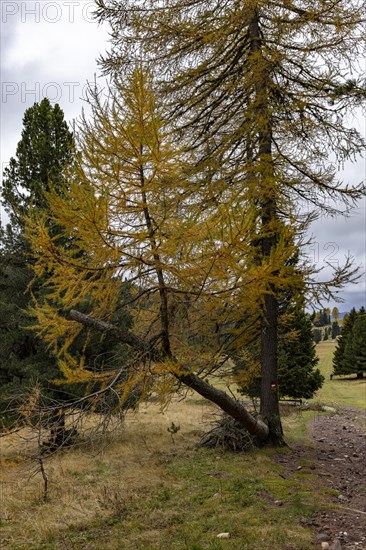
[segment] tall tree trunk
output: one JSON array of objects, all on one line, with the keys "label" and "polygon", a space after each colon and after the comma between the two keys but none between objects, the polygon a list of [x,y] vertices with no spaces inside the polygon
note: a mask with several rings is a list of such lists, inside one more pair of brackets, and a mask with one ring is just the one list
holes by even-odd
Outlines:
[{"label": "tall tree trunk", "polygon": [[[255,7],[249,28],[250,46],[253,57],[254,70],[259,72],[255,76],[255,100],[257,115],[255,133],[258,137],[258,158],[259,162],[258,177],[258,183],[260,194],[259,200],[261,211],[261,230],[262,234],[260,255],[262,261],[269,262],[272,254],[277,244],[278,236],[276,232],[277,219],[276,198],[276,184],[274,172],[272,153],[272,123],[269,105],[268,85],[270,78],[266,61],[262,55],[262,42],[259,24],[259,15]],[[273,445],[281,445],[283,441],[283,432],[280,417],[277,381],[277,344],[278,306],[274,285],[269,285],[263,300],[261,324],[261,375],[260,414],[267,424],[269,428],[268,442]]]},{"label": "tall tree trunk", "polygon": [[260,411],[261,417],[267,422],[269,429],[269,435],[268,442],[274,445],[281,445],[283,442],[283,431],[280,417],[278,393],[277,364],[277,327],[278,311],[277,301],[274,296],[267,294],[265,297],[265,305],[262,322],[261,331],[261,376]]}]

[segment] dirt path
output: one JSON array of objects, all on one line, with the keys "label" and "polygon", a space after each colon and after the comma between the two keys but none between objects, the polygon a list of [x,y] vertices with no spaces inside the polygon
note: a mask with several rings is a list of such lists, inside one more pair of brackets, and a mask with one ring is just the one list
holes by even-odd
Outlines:
[{"label": "dirt path", "polygon": [[299,462],[306,460],[312,470],[319,478],[319,484],[335,491],[335,495],[330,495],[330,502],[338,507],[317,514],[306,523],[314,529],[315,544],[313,548],[329,548],[333,550],[366,550],[366,410],[344,408],[328,415],[318,415],[311,424],[310,431],[314,444],[314,448],[294,448],[293,452],[280,454],[277,459],[289,472],[299,470]]}]

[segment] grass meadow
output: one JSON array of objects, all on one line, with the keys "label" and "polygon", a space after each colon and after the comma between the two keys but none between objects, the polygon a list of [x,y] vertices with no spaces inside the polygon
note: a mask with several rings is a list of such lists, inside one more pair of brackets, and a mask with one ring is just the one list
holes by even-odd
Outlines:
[{"label": "grass meadow", "polygon": [[333,371],[332,360],[333,353],[336,346],[335,342],[329,341],[323,341],[317,345],[317,352],[319,359],[319,367],[322,373],[325,377],[325,381],[323,387],[317,392],[317,396],[311,402],[319,401],[324,404],[357,407],[366,409],[366,378],[362,380],[357,380],[355,375],[340,377],[337,376],[330,380],[330,375]]},{"label": "grass meadow", "polygon": [[[36,465],[27,462],[20,451],[27,443],[26,433],[1,438],[1,469],[0,548],[16,550],[122,550],[309,550],[314,548],[313,536],[305,521],[317,510],[327,507],[328,490],[320,485],[315,472],[305,464],[293,473],[284,475],[282,467],[274,461],[277,450],[269,449],[238,454],[200,448],[197,444],[202,433],[207,430],[215,409],[206,401],[191,393],[185,401],[175,400],[163,414],[156,403],[141,405],[138,413],[128,413],[124,424],[109,440],[85,448],[64,450],[46,462],[45,466],[49,480],[49,498],[44,502],[42,477],[35,470]],[[326,377],[325,385],[315,400],[330,404],[361,406],[366,381],[329,380],[333,343],[319,344],[320,367]],[[284,423],[287,439],[291,445],[302,442],[308,444],[306,425],[319,411],[294,412],[288,405],[284,409]],[[168,430],[172,423],[181,428],[173,436]],[[230,540],[217,539],[219,533],[230,533]]]}]

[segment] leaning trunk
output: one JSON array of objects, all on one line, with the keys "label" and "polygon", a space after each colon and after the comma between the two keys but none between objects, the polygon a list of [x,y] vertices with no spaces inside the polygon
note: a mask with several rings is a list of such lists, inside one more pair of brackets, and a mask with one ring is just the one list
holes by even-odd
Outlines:
[{"label": "leaning trunk", "polygon": [[189,373],[189,374],[177,376],[179,380],[205,398],[219,406],[219,408],[238,421],[249,433],[255,436],[262,441],[266,441],[269,435],[269,430],[267,426],[260,418],[256,418],[246,410],[238,400],[232,398],[225,392],[214,387],[194,374]]},{"label": "leaning trunk", "polygon": [[[195,391],[205,398],[214,403],[229,415],[238,420],[241,424],[248,432],[264,442],[267,440],[269,431],[267,426],[260,418],[256,418],[245,409],[241,403],[224,392],[214,387],[194,374],[189,372],[178,374],[173,371],[172,373],[179,381]],[[164,356],[156,350],[151,348],[128,331],[122,331],[117,327],[108,323],[95,319],[75,310],[70,310],[69,315],[70,319],[91,327],[102,332],[112,333],[116,337],[122,342],[128,344],[134,349],[154,361],[164,361]]]}]

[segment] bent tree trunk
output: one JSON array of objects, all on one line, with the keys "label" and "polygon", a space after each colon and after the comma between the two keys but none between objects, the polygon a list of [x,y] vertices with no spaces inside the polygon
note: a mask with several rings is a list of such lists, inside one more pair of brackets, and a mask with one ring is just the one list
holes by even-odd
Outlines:
[{"label": "bent tree trunk", "polygon": [[269,430],[266,424],[261,420],[256,418],[247,411],[239,401],[232,398],[225,392],[214,387],[194,374],[186,374],[179,376],[175,375],[180,381],[210,401],[219,406],[222,410],[235,419],[250,433],[263,441],[267,440],[269,434]]},{"label": "bent tree trunk", "polygon": [[[177,373],[171,372],[179,381],[195,391],[205,398],[214,403],[226,413],[234,418],[251,434],[255,436],[264,443],[268,441],[269,431],[268,426],[260,419],[250,414],[240,402],[230,396],[225,392],[216,388],[193,373],[175,374]],[[71,310],[68,317],[73,320],[83,324],[83,325],[92,327],[101,332],[108,332],[112,334],[122,342],[127,344],[137,351],[144,353],[149,354],[152,360],[161,361],[164,359],[156,350],[149,350],[149,348],[144,342],[128,331],[122,330],[113,325],[88,316],[75,310]]]}]

